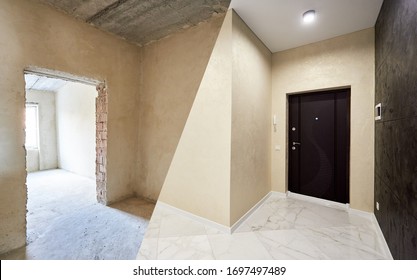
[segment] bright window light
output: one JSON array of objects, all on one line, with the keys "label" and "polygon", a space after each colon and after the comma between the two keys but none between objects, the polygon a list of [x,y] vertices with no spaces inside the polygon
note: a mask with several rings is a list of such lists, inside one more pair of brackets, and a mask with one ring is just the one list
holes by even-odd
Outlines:
[{"label": "bright window light", "polygon": [[26,149],[38,149],[39,147],[39,132],[38,111],[38,106],[37,104],[33,104],[27,103],[26,106],[26,117],[25,121],[26,129],[26,138],[25,145]]}]

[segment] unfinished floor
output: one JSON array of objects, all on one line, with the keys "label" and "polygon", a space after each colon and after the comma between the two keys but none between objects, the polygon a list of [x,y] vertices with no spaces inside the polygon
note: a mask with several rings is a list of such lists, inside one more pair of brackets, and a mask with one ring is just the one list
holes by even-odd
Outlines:
[{"label": "unfinished floor", "polygon": [[63,170],[49,170],[28,174],[27,183],[28,187],[27,246],[1,256],[0,259],[11,259],[86,260],[97,259],[122,260],[135,259],[154,208],[154,204],[141,199],[131,198],[109,206],[105,206],[96,202],[95,181]]}]

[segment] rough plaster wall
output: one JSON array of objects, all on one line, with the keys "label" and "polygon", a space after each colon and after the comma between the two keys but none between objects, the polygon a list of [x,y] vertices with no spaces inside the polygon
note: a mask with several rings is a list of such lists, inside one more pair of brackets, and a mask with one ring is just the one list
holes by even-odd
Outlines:
[{"label": "rough plaster wall", "polygon": [[84,176],[95,179],[96,144],[95,141],[96,137],[95,112],[95,100],[97,93],[95,86],[81,84],[79,83],[68,83],[57,92],[56,100],[57,131],[59,168]]},{"label": "rough plaster wall", "polygon": [[166,203],[223,225],[230,226],[230,171],[231,139],[231,99],[232,82],[231,75],[232,71],[231,20],[231,13],[227,13],[198,91],[163,186],[159,200]]},{"label": "rough plaster wall", "polygon": [[106,82],[108,86],[109,98],[108,142],[107,189],[108,203],[131,194],[134,182],[135,162],[137,146],[137,99],[139,88],[139,68],[140,50],[134,46],[60,13],[48,7],[31,1],[15,0],[1,0],[0,5],[0,94],[2,102],[0,102],[0,162],[5,163],[0,170],[0,253],[25,245],[26,186],[25,181],[24,121],[25,85],[23,71],[27,66],[36,66],[65,72]]},{"label": "rough plaster wall", "polygon": [[35,149],[30,149],[26,150],[26,169],[28,173],[33,172],[39,171],[39,150]]},{"label": "rough plaster wall", "polygon": [[231,225],[237,221],[271,190],[270,177],[270,161],[271,121],[270,115],[271,105],[271,53],[248,27],[237,14],[233,11],[233,51],[232,126],[231,183]]},{"label": "rough plaster wall", "polygon": [[[39,170],[53,169],[58,167],[57,152],[56,124],[55,103],[55,93],[47,91],[27,90],[26,95],[26,102],[33,102],[38,104],[39,126],[39,147],[37,159],[39,163],[38,171]],[[27,160],[28,166],[33,164],[30,163],[29,152],[28,154]],[[32,153],[36,151],[29,151]]]},{"label": "rough plaster wall", "polygon": [[143,48],[142,57],[142,84],[140,92],[139,141],[137,172],[138,183],[135,191],[137,195],[151,199],[157,200],[166,176],[170,164],[202,78],[224,17],[218,17],[196,27],[154,43]]},{"label": "rough plaster wall", "polygon": [[[285,94],[345,86],[351,86],[351,119],[350,162],[350,206],[355,209],[371,212],[373,211],[374,171],[374,89],[375,85],[374,78],[374,29],[372,28],[332,39],[286,51],[273,54],[272,73],[272,114],[276,114],[278,119],[277,131],[272,134],[272,143],[271,147],[272,155],[272,187],[273,191],[285,192],[287,188],[287,161],[286,157],[287,137],[287,98]],[[275,144],[282,147],[281,151],[272,151]]]}]

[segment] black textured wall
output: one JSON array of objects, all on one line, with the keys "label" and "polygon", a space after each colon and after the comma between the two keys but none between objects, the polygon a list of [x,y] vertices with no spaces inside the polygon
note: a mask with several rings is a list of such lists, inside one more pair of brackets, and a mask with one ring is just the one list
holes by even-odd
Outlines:
[{"label": "black textured wall", "polygon": [[375,130],[375,201],[380,203],[380,211],[375,210],[375,214],[389,246],[394,259],[417,259],[417,0],[385,0],[376,24],[376,104],[382,102],[382,120],[376,121]]}]

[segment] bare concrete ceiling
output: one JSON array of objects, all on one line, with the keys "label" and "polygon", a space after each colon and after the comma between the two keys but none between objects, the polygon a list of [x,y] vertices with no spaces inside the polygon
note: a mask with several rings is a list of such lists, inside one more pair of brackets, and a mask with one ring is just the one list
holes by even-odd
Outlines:
[{"label": "bare concrete ceiling", "polygon": [[[382,0],[245,0],[36,0],[48,4],[70,15],[93,25],[100,29],[110,32],[140,45],[146,44],[207,20],[216,14],[225,13],[229,7],[234,9],[272,52],[280,51],[320,41],[375,26],[374,25],[383,1]],[[307,25],[302,23],[302,14],[309,9],[316,9],[317,19],[313,24]]]},{"label": "bare concrete ceiling", "polygon": [[162,38],[186,28],[207,20],[215,14],[225,13],[229,6],[231,0],[37,0],[40,2],[48,4],[68,14],[93,25],[100,29],[110,32],[140,45],[144,45],[148,43]]}]

